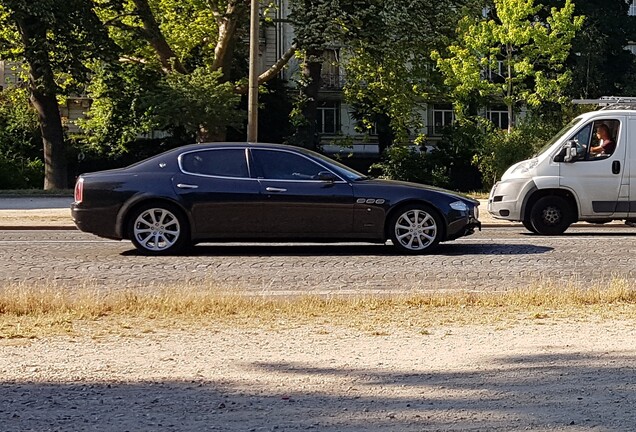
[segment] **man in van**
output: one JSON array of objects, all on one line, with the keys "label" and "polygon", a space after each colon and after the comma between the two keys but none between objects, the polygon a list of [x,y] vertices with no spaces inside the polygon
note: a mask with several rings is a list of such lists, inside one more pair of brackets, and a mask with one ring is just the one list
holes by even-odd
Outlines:
[{"label": "man in van", "polygon": [[605,124],[601,124],[597,127],[596,134],[599,140],[598,145],[590,148],[590,153],[597,156],[606,155],[610,155],[614,152],[616,145],[615,141],[611,138],[610,133],[609,127]]}]

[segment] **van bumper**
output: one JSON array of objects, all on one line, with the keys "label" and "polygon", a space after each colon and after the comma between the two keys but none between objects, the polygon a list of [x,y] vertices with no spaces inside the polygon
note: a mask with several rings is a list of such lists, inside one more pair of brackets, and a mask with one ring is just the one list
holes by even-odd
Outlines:
[{"label": "van bumper", "polygon": [[529,195],[530,191],[537,188],[532,179],[513,179],[497,182],[492,189],[488,201],[488,211],[494,218],[512,221],[522,221],[524,213],[526,199]]}]

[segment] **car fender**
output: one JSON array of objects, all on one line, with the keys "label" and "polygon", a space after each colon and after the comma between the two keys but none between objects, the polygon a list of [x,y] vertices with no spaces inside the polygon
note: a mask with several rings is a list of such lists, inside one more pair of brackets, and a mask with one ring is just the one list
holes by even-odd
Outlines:
[{"label": "car fender", "polygon": [[121,207],[117,215],[116,222],[116,233],[122,238],[127,238],[126,225],[126,220],[132,208],[141,203],[151,201],[166,201],[182,210],[191,226],[192,222],[189,212],[187,212],[175,197],[163,196],[150,193],[137,193],[128,199]]}]

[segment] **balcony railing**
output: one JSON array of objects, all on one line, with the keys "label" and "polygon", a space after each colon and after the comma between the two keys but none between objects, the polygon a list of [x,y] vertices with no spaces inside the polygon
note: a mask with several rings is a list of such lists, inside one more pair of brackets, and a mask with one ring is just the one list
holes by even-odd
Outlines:
[{"label": "balcony railing", "polygon": [[344,87],[345,81],[344,77],[338,73],[324,73],[321,75],[322,87],[323,89],[340,90]]}]

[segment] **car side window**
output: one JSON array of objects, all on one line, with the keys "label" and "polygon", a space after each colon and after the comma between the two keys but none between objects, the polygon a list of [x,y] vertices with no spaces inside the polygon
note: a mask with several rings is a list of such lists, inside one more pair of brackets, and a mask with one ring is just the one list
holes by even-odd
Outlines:
[{"label": "car side window", "polygon": [[244,149],[215,149],[211,150],[205,150],[186,153],[181,156],[181,167],[184,172],[192,174],[227,177],[244,178],[249,178],[249,172]]},{"label": "car side window", "polygon": [[318,179],[318,174],[325,169],[321,166],[302,156],[287,151],[265,150],[258,149],[253,151],[254,158],[260,166],[262,175],[265,179],[288,180],[313,180]]}]

